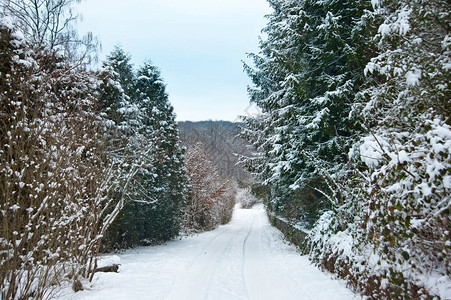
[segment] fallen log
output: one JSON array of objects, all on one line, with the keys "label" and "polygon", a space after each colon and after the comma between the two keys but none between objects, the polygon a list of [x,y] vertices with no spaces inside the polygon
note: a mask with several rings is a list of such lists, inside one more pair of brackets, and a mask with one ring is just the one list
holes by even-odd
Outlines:
[{"label": "fallen log", "polygon": [[118,273],[119,265],[120,264],[113,264],[113,265],[101,267],[100,268],[96,268],[95,270],[96,274],[98,272],[113,272]]}]

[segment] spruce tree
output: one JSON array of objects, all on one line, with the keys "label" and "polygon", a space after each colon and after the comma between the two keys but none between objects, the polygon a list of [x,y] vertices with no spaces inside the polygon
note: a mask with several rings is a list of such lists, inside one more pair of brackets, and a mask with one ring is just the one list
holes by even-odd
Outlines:
[{"label": "spruce tree", "polygon": [[364,49],[367,27],[362,13],[371,6],[370,1],[308,1],[292,0],[288,1],[269,1],[275,12],[269,16],[269,22],[264,31],[268,37],[260,43],[261,55],[252,55],[255,67],[245,66],[256,87],[250,89],[250,97],[262,110],[265,115],[252,119],[247,119],[248,131],[244,133],[262,154],[266,165],[258,170],[263,177],[264,182],[272,187],[272,209],[298,219],[304,219],[311,223],[321,209],[337,205],[339,195],[325,196],[324,192],[331,193],[325,178],[338,174],[347,161],[347,153],[354,135],[360,130],[351,112],[352,104],[358,95],[359,88],[364,84],[363,70],[369,58],[371,47]]},{"label": "spruce tree", "polygon": [[143,217],[148,227],[144,239],[153,239],[157,241],[164,241],[174,237],[180,231],[181,214],[188,192],[186,171],[184,165],[184,159],[183,150],[179,138],[178,126],[175,120],[175,114],[165,89],[165,85],[162,79],[158,68],[148,61],[143,64],[137,71],[136,90],[138,103],[143,114],[143,121],[145,133],[153,147],[149,153],[153,158],[153,173],[143,174],[147,181],[146,186],[152,199],[158,199],[157,203],[147,207],[147,215]]},{"label": "spruce tree", "polygon": [[133,68],[130,62],[130,56],[117,46],[104,62],[99,74],[101,81],[98,87],[100,102],[100,112],[108,121],[105,128],[104,136],[106,157],[111,160],[114,175],[123,182],[132,175],[132,177],[125,191],[120,186],[108,196],[119,202],[123,202],[121,211],[110,227],[102,241],[103,250],[108,250],[128,247],[137,242],[136,231],[132,222],[133,214],[130,208],[138,190],[142,190],[138,184],[136,174],[144,163],[150,159],[144,155],[148,147],[144,146],[143,136],[139,134],[140,122],[140,112],[137,106],[133,104],[130,95],[125,91],[133,91],[134,79]]},{"label": "spruce tree", "polygon": [[114,124],[108,133],[112,140],[109,144],[112,154],[121,161],[119,173],[125,176],[129,173],[133,172],[133,178],[125,195],[114,195],[117,197],[126,196],[125,205],[117,219],[111,227],[104,241],[104,251],[113,248],[124,248],[142,244],[158,243],[172,238],[177,235],[180,228],[181,213],[187,192],[187,181],[183,161],[183,152],[178,137],[178,132],[175,116],[158,69],[148,61],[135,73],[130,62],[130,57],[117,47],[108,58],[104,65],[104,80],[100,91],[103,96],[103,112],[110,117]]},{"label": "spruce tree", "polygon": [[123,111],[130,103],[131,96],[134,90],[134,80],[133,67],[130,61],[131,57],[120,48],[116,47],[107,58],[99,72],[99,76],[102,80],[99,85],[98,90],[100,97],[100,108],[107,118],[118,124],[123,121],[120,111]]}]

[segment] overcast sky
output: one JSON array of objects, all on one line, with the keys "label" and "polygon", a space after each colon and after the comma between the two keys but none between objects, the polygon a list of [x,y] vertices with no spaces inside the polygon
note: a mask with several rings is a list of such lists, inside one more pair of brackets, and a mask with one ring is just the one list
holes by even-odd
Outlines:
[{"label": "overcast sky", "polygon": [[256,112],[255,108],[250,108],[247,93],[247,86],[251,82],[243,72],[242,60],[247,60],[246,52],[258,53],[258,38],[266,22],[265,15],[271,12],[266,0],[85,0],[78,7],[83,19],[78,27],[80,32],[91,31],[101,40],[103,50],[100,56],[101,60],[117,45],[121,45],[124,50],[130,54],[135,67],[140,65],[145,59],[149,59],[160,68],[171,102],[175,109],[178,120],[236,120],[237,116]]}]

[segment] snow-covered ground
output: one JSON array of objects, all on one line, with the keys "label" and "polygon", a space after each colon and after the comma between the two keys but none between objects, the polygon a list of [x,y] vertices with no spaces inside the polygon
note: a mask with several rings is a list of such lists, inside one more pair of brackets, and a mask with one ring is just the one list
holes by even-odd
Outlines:
[{"label": "snow-covered ground", "polygon": [[328,274],[323,273],[309,263],[308,258],[299,254],[293,246],[286,244],[281,233],[270,225],[265,213],[263,206],[259,205],[250,210],[236,209],[231,223],[213,231],[171,242],[165,245],[152,247],[143,247],[127,251],[119,256],[121,265],[118,273],[97,273],[92,283],[85,283],[85,290],[74,294],[68,287],[56,299],[110,299],[216,299],[254,299],[258,300],[269,299],[312,299],[321,300],[362,299],[344,286],[342,282],[332,280]]}]

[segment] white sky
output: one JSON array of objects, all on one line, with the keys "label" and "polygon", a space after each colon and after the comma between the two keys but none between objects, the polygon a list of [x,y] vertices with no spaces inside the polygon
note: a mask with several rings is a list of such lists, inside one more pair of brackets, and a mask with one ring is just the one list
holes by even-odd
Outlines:
[{"label": "white sky", "polygon": [[150,59],[161,71],[169,94],[169,98],[175,109],[178,120],[236,120],[238,115],[244,115],[255,112],[255,108],[249,109],[249,102],[247,94],[247,86],[251,82],[243,71],[242,60],[247,60],[246,52],[258,53],[258,39],[266,22],[265,15],[271,12],[266,0],[85,0],[77,6],[84,19],[78,26],[80,33],[90,31],[101,40],[103,50],[100,56],[101,60],[112,51],[115,45],[119,45],[132,56],[133,63],[137,67],[146,59]]}]

